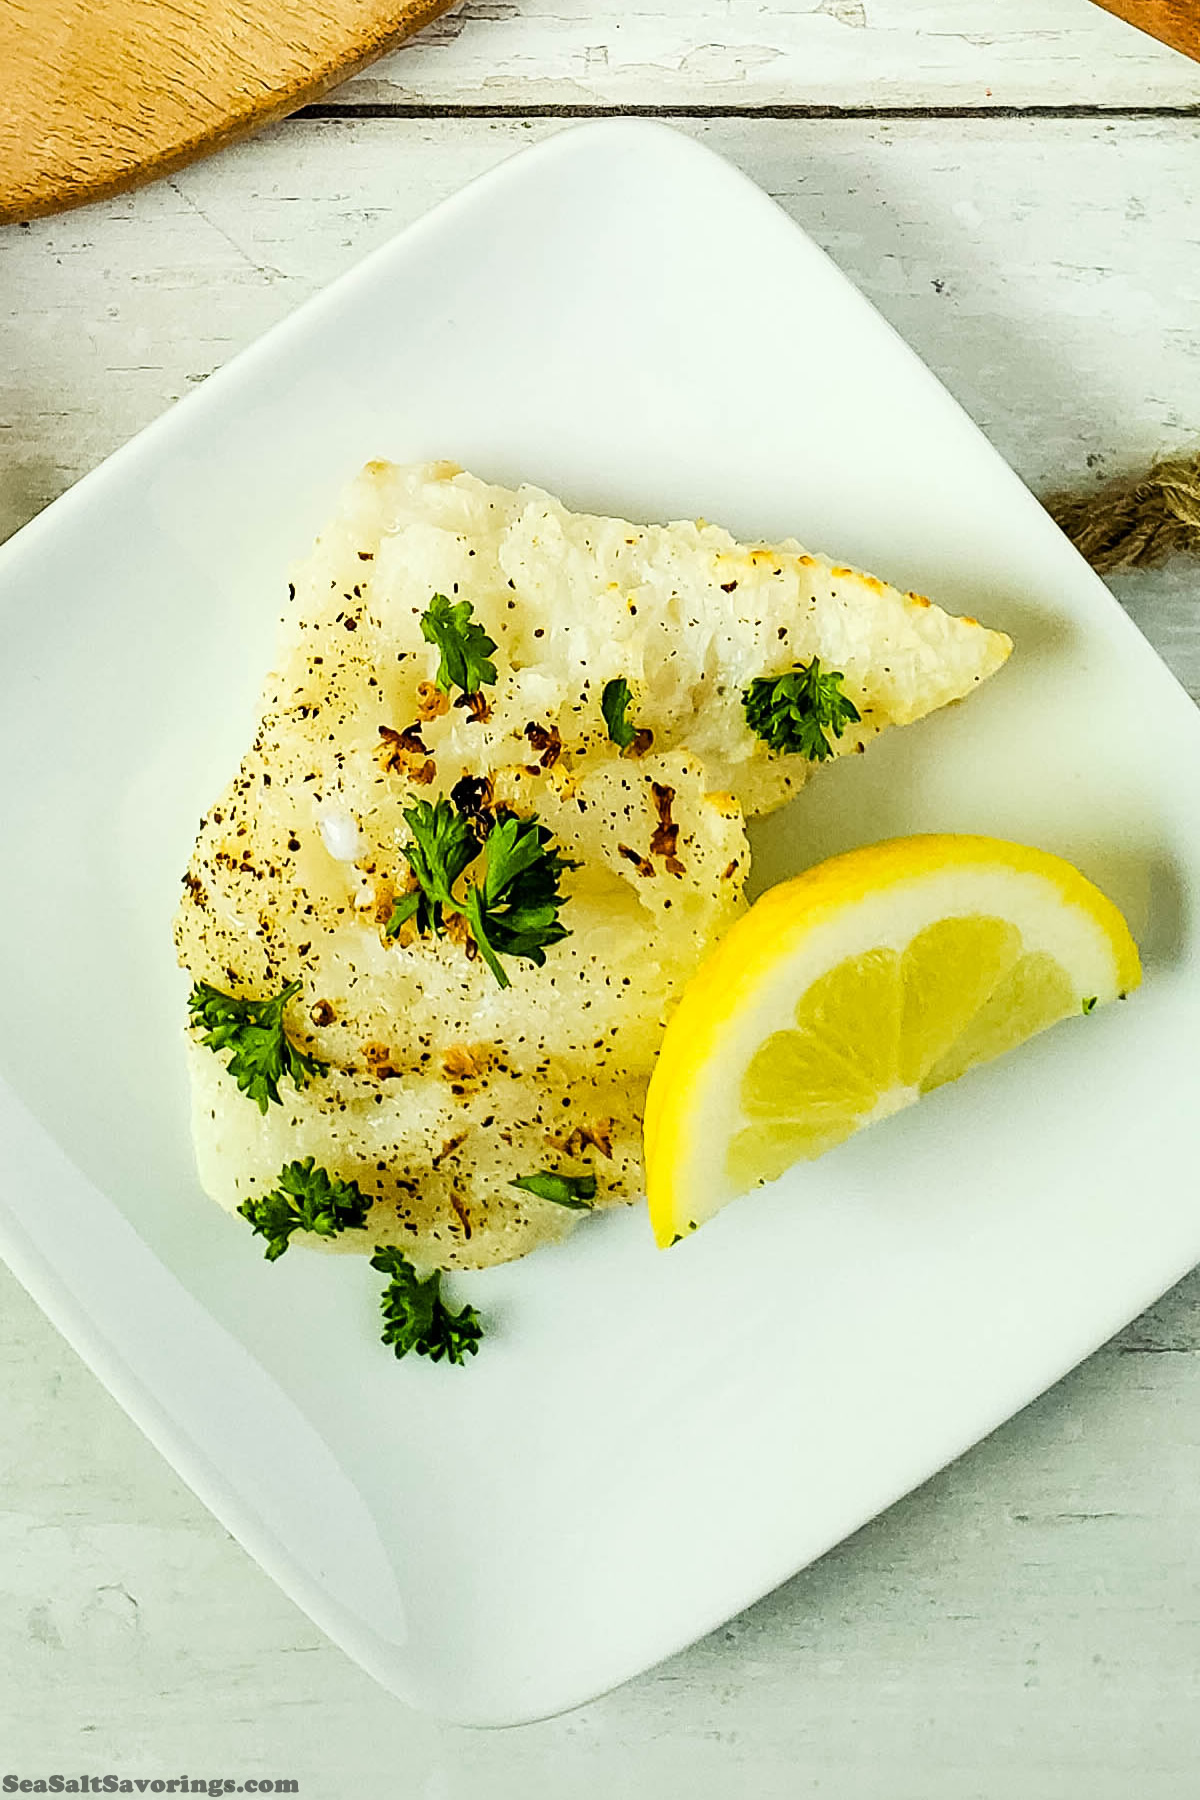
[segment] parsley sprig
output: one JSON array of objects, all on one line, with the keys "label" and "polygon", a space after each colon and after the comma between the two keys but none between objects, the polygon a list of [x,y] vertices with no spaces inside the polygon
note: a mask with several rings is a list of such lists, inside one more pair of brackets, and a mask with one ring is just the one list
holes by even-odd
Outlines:
[{"label": "parsley sprig", "polygon": [[441,1272],[435,1271],[422,1281],[413,1265],[395,1247],[377,1248],[371,1259],[371,1267],[390,1277],[381,1297],[384,1326],[381,1340],[392,1347],[398,1359],[412,1352],[438,1362],[444,1359],[453,1365],[462,1365],[468,1355],[476,1355],[483,1332],[476,1309],[466,1304],[457,1314],[449,1310],[440,1294]]},{"label": "parsley sprig", "polygon": [[572,1176],[546,1171],[541,1171],[514,1179],[509,1185],[529,1192],[541,1198],[574,1210],[590,1210],[597,1191],[597,1183],[594,1175]]},{"label": "parsley sprig", "polygon": [[636,730],[626,716],[632,701],[632,695],[627,681],[622,677],[615,677],[606,683],[601,695],[601,709],[610,740],[622,750],[628,749],[635,742]]},{"label": "parsley sprig", "polygon": [[[557,916],[566,899],[559,886],[563,873],[579,866],[553,849],[553,834],[532,815],[525,818],[499,807],[485,844],[469,819],[443,797],[435,803],[420,801],[404,815],[413,833],[413,842],[403,850],[420,887],[398,899],[385,930],[393,937],[408,919],[414,919],[421,934],[438,934],[446,929],[446,913],[456,913],[466,918],[479,951],[501,988],[510,985],[501,957],[527,959],[539,966],[545,963],[545,949],[569,935]],[[460,899],[454,886],[475,860],[486,853],[482,878],[470,881]]]},{"label": "parsley sprig", "polygon": [[832,755],[832,738],[841,738],[847,724],[861,720],[858,710],[840,688],[845,676],[839,671],[822,671],[818,657],[806,665],[800,664],[779,676],[755,678],[741,696],[748,726],[775,751],[800,754],[814,761],[824,761]]},{"label": "parsley sprig", "polygon": [[266,1114],[270,1103],[280,1104],[279,1081],[288,1076],[299,1089],[312,1078],[326,1073],[327,1065],[297,1048],[286,1032],[283,1015],[287,1004],[302,990],[300,981],[292,981],[272,998],[258,1001],[236,999],[203,982],[195,984],[188,1001],[192,1025],[202,1029],[201,1043],[216,1053],[233,1050],[227,1069],[239,1086]]},{"label": "parsley sprig", "polygon": [[292,1233],[299,1230],[328,1239],[347,1229],[365,1227],[371,1203],[354,1182],[332,1177],[310,1157],[289,1163],[281,1169],[275,1188],[265,1195],[245,1201],[236,1211],[253,1226],[254,1233],[267,1238],[266,1260],[275,1261],[287,1251]]},{"label": "parsley sprig", "polygon": [[[381,1296],[384,1324],[382,1339],[400,1358],[410,1353],[461,1365],[467,1355],[475,1355],[483,1332],[476,1309],[465,1305],[457,1314],[448,1309],[440,1294],[441,1275],[436,1271],[423,1281],[399,1249],[376,1247],[370,1265],[390,1278]],[[372,1203],[354,1181],[333,1177],[310,1157],[281,1168],[274,1190],[244,1202],[237,1210],[267,1242],[265,1258],[273,1263],[287,1251],[293,1233],[300,1230],[328,1240],[345,1230],[365,1228]]]},{"label": "parsley sprig", "polygon": [[484,684],[493,685],[497,679],[496,665],[490,659],[497,646],[484,629],[472,620],[472,606],[469,600],[452,602],[444,595],[435,593],[420,623],[424,638],[440,650],[440,661],[435,677],[436,685],[448,694],[454,686],[460,688],[465,696],[477,694]]},{"label": "parsley sprig", "polygon": [[579,866],[575,861],[561,857],[552,847],[554,835],[532,815],[524,819],[501,808],[486,842],[486,864],[482,883],[472,881],[467,890],[463,909],[480,952],[501,987],[510,985],[499,957],[523,958],[541,967],[545,962],[545,948],[570,935],[557,917],[565,899],[559,885],[563,873]]},{"label": "parsley sprig", "polygon": [[420,802],[403,814],[413,833],[413,843],[404,846],[404,854],[420,887],[398,899],[387,925],[387,934],[393,937],[407,919],[414,917],[422,935],[442,932],[444,910],[462,911],[453,893],[454,884],[481,852],[481,842],[470,821],[448,799],[440,798],[436,803]]}]

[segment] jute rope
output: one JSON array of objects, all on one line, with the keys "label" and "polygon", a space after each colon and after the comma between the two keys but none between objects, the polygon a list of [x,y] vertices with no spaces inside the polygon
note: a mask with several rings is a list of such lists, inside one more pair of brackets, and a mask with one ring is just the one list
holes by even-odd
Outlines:
[{"label": "jute rope", "polygon": [[1085,499],[1074,493],[1051,496],[1043,503],[1069,538],[1098,572],[1106,573],[1125,567],[1155,565],[1178,551],[1200,556],[1200,453],[1160,458],[1141,478],[1116,480]]}]

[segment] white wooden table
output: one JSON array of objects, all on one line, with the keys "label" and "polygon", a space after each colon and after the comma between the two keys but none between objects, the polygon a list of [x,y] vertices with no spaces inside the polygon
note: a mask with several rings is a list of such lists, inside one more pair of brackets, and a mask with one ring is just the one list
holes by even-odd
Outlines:
[{"label": "white wooden table", "polygon": [[[817,1566],[685,1655],[568,1718],[494,1735],[424,1720],[378,1689],[310,1626],[186,1491],[5,1275],[0,1336],[0,1772],[294,1777],[309,1800],[392,1795],[431,1800],[605,1800],[617,1794],[782,1800],[818,1793],[858,1800],[1178,1800],[1194,1791],[1200,1743],[1200,1278],[1188,1281],[1043,1400]],[[0,536],[10,531],[301,300],[467,179],[576,114],[627,108],[665,112],[746,169],[815,236],[930,363],[1034,488],[1089,481],[1200,435],[1200,69],[1077,0],[590,0],[471,0],[316,109],[165,184],[0,237]],[[1200,695],[1200,570],[1180,566],[1113,585],[1192,692]]]}]

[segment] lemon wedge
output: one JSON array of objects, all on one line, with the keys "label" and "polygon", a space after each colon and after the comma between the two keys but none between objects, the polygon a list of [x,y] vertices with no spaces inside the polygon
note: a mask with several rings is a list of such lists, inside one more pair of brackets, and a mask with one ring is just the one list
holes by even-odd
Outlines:
[{"label": "lemon wedge", "polygon": [[737,922],[693,977],[668,1027],[650,1085],[645,1118],[646,1180],[652,1226],[660,1246],[689,1233],[734,1197],[815,1156],[1062,1020],[1129,993],[1142,979],[1137,949],[1120,911],[1073,866],[1047,852],[985,837],[932,835],[889,841],[836,857],[769,891]]}]

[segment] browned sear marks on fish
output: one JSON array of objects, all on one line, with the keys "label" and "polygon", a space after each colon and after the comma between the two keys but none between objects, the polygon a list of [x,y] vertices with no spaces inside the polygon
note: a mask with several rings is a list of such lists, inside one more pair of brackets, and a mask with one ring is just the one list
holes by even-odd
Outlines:
[{"label": "browned sear marks on fish", "polygon": [[421,680],[417,687],[417,709],[419,722],[428,722],[448,713],[450,705],[449,695],[431,681]]},{"label": "browned sear marks on fish", "polygon": [[[375,883],[375,902],[370,916],[378,926],[386,926],[392,915],[398,895],[415,891],[419,885],[410,869],[398,883],[384,878],[378,878]],[[412,924],[413,920],[405,923]]]},{"label": "browned sear marks on fish", "polygon": [[385,767],[390,767],[386,756],[394,756],[401,753],[427,755],[428,749],[421,736],[419,722],[400,732],[386,726],[380,726],[378,730],[384,745],[380,752],[380,758]]},{"label": "browned sear marks on fish", "polygon": [[466,1045],[455,1045],[445,1052],[442,1059],[442,1068],[447,1078],[456,1081],[469,1080],[475,1078],[482,1072],[483,1062],[476,1050]]},{"label": "browned sear marks on fish", "polygon": [[493,824],[494,791],[491,776],[474,776],[466,772],[451,790],[450,798],[459,813],[471,821],[480,835],[486,836]]},{"label": "browned sear marks on fish", "polygon": [[461,694],[452,702],[456,708],[464,709],[469,713],[471,722],[484,723],[491,718],[491,708],[480,689],[475,692]]},{"label": "browned sear marks on fish", "polygon": [[437,1169],[443,1161],[454,1154],[466,1140],[469,1135],[467,1131],[462,1131],[445,1140],[440,1150],[433,1155],[430,1160],[432,1168]]},{"label": "browned sear marks on fish", "polygon": [[443,916],[443,931],[445,936],[464,950],[470,960],[478,956],[478,948],[468,921],[464,915],[456,912],[446,912]]},{"label": "browned sear marks on fish", "polygon": [[376,1042],[369,1042],[363,1046],[363,1056],[366,1063],[368,1072],[374,1079],[380,1081],[399,1077],[401,1072],[391,1061],[391,1050],[389,1046]]},{"label": "browned sear marks on fish", "polygon": [[401,774],[417,785],[428,785],[435,778],[436,768],[420,735],[420,725],[418,721],[401,732],[384,725],[377,727],[381,742],[376,753],[379,764],[385,773]]},{"label": "browned sear marks on fish", "polygon": [[672,818],[672,808],[675,795],[675,789],[652,781],[651,787],[658,818],[658,823],[651,837],[650,848],[651,854],[663,857],[666,869],[674,875],[681,877],[686,870],[676,854],[679,828]]},{"label": "browned sear marks on fish", "polygon": [[618,853],[633,864],[637,870],[638,874],[644,878],[653,877],[656,873],[654,866],[649,860],[631,847],[624,844],[618,844]]},{"label": "browned sear marks on fish", "polygon": [[539,761],[541,769],[549,769],[558,761],[562,751],[561,737],[558,728],[553,725],[544,727],[531,720],[524,729],[524,734],[539,757]]},{"label": "browned sear marks on fish", "polygon": [[470,1240],[472,1233],[470,1216],[466,1206],[452,1189],[448,1197],[449,1203],[459,1220],[465,1240]]},{"label": "browned sear marks on fish", "polygon": [[547,1143],[567,1156],[578,1158],[586,1148],[594,1148],[607,1159],[612,1159],[612,1132],[615,1122],[612,1117],[604,1117],[593,1122],[576,1125],[566,1137],[548,1136]]}]

